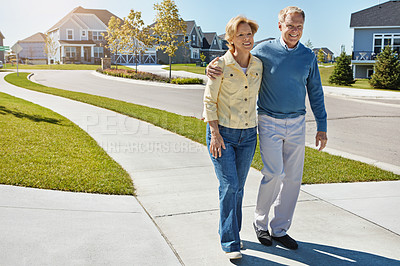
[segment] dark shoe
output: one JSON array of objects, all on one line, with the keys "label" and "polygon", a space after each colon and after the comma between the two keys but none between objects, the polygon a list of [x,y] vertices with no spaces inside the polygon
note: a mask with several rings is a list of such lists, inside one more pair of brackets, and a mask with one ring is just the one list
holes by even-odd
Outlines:
[{"label": "dark shoe", "polygon": [[255,224],[253,222],[253,226],[255,230],[257,237],[261,244],[268,246],[271,246],[272,244],[272,240],[271,236],[268,231],[265,231],[257,228]]},{"label": "dark shoe", "polygon": [[285,247],[289,249],[296,250],[298,247],[298,245],[296,241],[287,234],[281,237],[271,237],[275,240],[279,242]]}]

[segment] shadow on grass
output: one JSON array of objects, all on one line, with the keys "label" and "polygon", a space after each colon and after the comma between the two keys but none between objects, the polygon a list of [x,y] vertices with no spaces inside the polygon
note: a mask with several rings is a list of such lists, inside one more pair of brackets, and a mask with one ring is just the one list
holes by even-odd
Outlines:
[{"label": "shadow on grass", "polygon": [[271,258],[282,257],[280,262],[245,254],[241,260],[231,261],[234,265],[287,265],[291,260],[293,264],[302,263],[308,265],[322,265],[326,266],[331,265],[399,265],[400,261],[365,252],[312,243],[302,242],[298,242],[299,246],[298,250],[289,250],[276,245],[269,247],[264,246],[259,243],[248,241],[243,241],[245,249],[271,254]]},{"label": "shadow on grass", "polygon": [[11,110],[10,110],[3,106],[0,106],[0,114],[5,115],[7,114],[11,114],[19,118],[26,118],[35,122],[44,122],[54,124],[61,125],[62,120],[55,119],[41,116],[39,115],[29,115],[24,113]]}]

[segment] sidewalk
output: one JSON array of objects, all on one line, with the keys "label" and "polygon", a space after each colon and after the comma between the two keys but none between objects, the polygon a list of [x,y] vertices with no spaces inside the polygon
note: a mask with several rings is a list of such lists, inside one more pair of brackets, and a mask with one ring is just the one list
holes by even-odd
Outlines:
[{"label": "sidewalk", "polygon": [[[0,186],[0,224],[1,228],[0,249],[0,264],[11,265],[74,265],[179,265],[180,260],[186,265],[232,265],[220,249],[217,231],[218,219],[218,183],[205,147],[180,136],[146,123],[107,110],[59,97],[35,92],[12,86],[3,80],[4,74],[0,74],[0,91],[39,104],[65,116],[90,134],[108,154],[130,173],[136,187],[137,197],[99,195],[42,190],[7,186]],[[278,246],[266,247],[258,243],[252,228],[252,221],[257,190],[261,175],[258,170],[251,169],[246,186],[243,213],[243,227],[241,235],[245,247],[243,259],[235,263],[242,265],[346,265],[355,263],[361,265],[400,265],[400,215],[398,207],[400,203],[400,181],[392,182],[315,185],[303,185],[290,234],[299,241],[299,249],[295,251],[286,250]]]}]

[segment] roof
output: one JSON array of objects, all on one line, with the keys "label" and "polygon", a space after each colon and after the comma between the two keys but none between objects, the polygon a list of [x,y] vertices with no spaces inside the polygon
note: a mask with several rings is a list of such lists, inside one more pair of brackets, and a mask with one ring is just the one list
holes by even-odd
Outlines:
[{"label": "roof", "polygon": [[311,50],[315,53],[318,53],[320,49],[322,49],[325,54],[333,54],[333,52],[327,48],[326,47],[322,47],[322,48],[314,48]]},{"label": "roof", "polygon": [[0,38],[5,39],[4,35],[1,33],[1,30],[0,33]]},{"label": "roof", "polygon": [[30,43],[45,42],[46,38],[46,35],[42,33],[39,32],[35,34],[22,40],[17,41],[20,43]]},{"label": "roof", "polygon": [[185,21],[187,27],[186,32],[186,34],[190,34],[192,30],[195,25],[195,21],[193,20],[189,20],[191,21]]},{"label": "roof", "polygon": [[107,10],[101,9],[86,9],[80,6],[78,6],[70,12],[47,31],[51,31],[58,28],[65,22],[74,14],[93,14],[97,17],[107,26],[109,21],[112,16],[119,18]]},{"label": "roof", "polygon": [[215,33],[217,32],[207,32],[203,34],[205,35],[204,36],[209,44],[211,45],[214,38],[217,34]]},{"label": "roof", "polygon": [[351,28],[359,27],[390,26],[400,26],[400,1],[389,1],[360,11],[351,14],[351,18],[350,25]]}]

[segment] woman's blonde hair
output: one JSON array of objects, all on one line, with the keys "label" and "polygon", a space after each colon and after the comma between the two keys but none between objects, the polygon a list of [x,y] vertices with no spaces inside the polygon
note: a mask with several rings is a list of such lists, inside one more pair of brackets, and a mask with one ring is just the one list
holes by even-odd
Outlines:
[{"label": "woman's blonde hair", "polygon": [[256,21],[248,19],[245,17],[240,15],[233,18],[227,23],[225,31],[225,39],[228,43],[229,50],[233,52],[235,49],[234,45],[232,41],[234,37],[237,32],[237,29],[240,23],[247,23],[250,27],[253,35],[256,33],[259,27]]},{"label": "woman's blonde hair", "polygon": [[295,6],[288,6],[280,11],[278,16],[279,22],[284,23],[285,19],[287,15],[295,13],[300,13],[298,14],[302,15],[304,22],[305,20],[305,15],[304,11],[300,8]]}]

